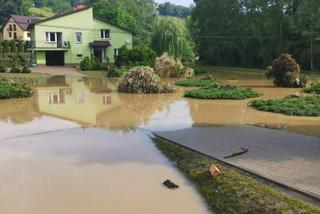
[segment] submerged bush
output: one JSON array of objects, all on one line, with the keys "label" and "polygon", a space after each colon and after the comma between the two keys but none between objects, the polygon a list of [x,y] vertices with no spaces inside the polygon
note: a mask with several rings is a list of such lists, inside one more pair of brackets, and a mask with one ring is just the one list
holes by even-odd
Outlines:
[{"label": "submerged bush", "polygon": [[184,78],[195,76],[194,75],[193,69],[184,67],[180,60],[176,60],[170,57],[166,54],[163,54],[163,55],[159,57],[156,60],[155,67],[155,71],[160,77],[171,78],[185,77]]},{"label": "submerged bush", "polygon": [[15,65],[11,67],[10,72],[11,73],[21,73],[22,71],[22,67],[18,65]]},{"label": "submerged bush", "polygon": [[22,68],[22,73],[31,73],[31,69],[29,67],[25,66]]},{"label": "submerged bush", "polygon": [[307,82],[307,78],[303,75],[301,73],[300,66],[292,56],[288,54],[281,54],[279,57],[272,62],[272,66],[268,66],[266,76],[269,78],[274,78],[274,83],[276,86],[287,87],[303,87],[305,86]]},{"label": "submerged bush", "polygon": [[190,78],[182,80],[179,80],[175,82],[175,85],[179,86],[190,87],[216,87],[221,85],[218,81],[210,77],[207,77],[203,78]]},{"label": "submerged bush", "polygon": [[0,79],[0,99],[17,98],[29,97],[33,94],[32,93],[31,87],[26,84],[23,84],[17,83],[11,80],[8,80]]},{"label": "submerged bush", "polygon": [[298,96],[292,95],[286,97],[282,99],[270,100],[257,100],[252,102],[251,106],[259,110],[264,111],[271,112],[280,113],[292,116],[320,116],[320,97],[318,96]]},{"label": "submerged bush", "polygon": [[132,93],[167,93],[172,92],[174,91],[173,87],[169,84],[165,83],[162,83],[159,77],[154,71],[153,69],[147,66],[140,66],[131,69],[127,72],[124,75],[120,81],[119,84],[118,88],[119,92]]},{"label": "submerged bush", "polygon": [[109,68],[107,73],[107,77],[119,77],[123,76],[124,73],[128,71],[129,70],[125,67],[122,67],[118,68],[114,66],[114,67]]},{"label": "submerged bush", "polygon": [[311,86],[304,89],[304,92],[309,93],[311,93],[320,94],[320,80],[318,80],[318,81],[312,84]]},{"label": "submerged bush", "polygon": [[185,92],[185,97],[200,99],[227,99],[238,100],[257,97],[261,95],[253,90],[254,89],[248,88],[242,88],[235,86],[225,85],[227,86],[209,87],[205,87]]}]

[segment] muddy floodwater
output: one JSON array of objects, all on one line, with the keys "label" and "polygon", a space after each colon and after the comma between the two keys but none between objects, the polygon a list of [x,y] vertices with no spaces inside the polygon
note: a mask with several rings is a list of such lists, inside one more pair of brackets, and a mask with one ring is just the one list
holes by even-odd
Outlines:
[{"label": "muddy floodwater", "polygon": [[[53,77],[34,84],[35,93],[33,97],[26,99],[0,100],[0,213],[12,214],[95,213],[138,213],[182,213],[189,214],[209,213],[207,206],[196,190],[174,167],[161,153],[153,143],[150,136],[152,130],[169,130],[187,128],[193,126],[222,125],[262,125],[308,135],[320,136],[320,117],[291,117],[283,115],[257,111],[247,106],[250,100],[238,101],[183,99],[183,91],[188,89],[179,88],[175,94],[143,95],[120,94],[116,92],[117,80],[107,79],[93,79],[81,77]],[[273,87],[271,82],[262,78],[230,80],[219,76],[223,82],[235,85],[251,87],[264,94],[260,99],[279,98],[292,94],[302,94],[301,89],[285,89]],[[168,178],[178,184],[181,188],[174,191],[166,189],[161,183]]]}]

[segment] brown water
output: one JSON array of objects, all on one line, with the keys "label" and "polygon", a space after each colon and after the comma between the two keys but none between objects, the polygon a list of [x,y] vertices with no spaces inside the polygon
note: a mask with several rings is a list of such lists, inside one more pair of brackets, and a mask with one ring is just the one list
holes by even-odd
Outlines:
[{"label": "brown water", "polygon": [[[149,136],[151,130],[169,130],[187,128],[196,125],[217,125],[258,124],[314,136],[320,136],[320,117],[291,117],[283,115],[257,111],[247,106],[250,100],[238,101],[213,101],[189,99],[182,98],[184,88],[173,94],[145,95],[117,94],[117,80],[91,79],[79,77],[54,77],[36,86],[33,98],[0,101],[0,171],[2,182],[0,182],[0,213],[11,214],[73,213],[207,213],[207,207],[193,186],[182,176],[173,167],[154,145]],[[272,87],[271,82],[263,79],[231,80],[221,77],[223,82],[236,85],[252,87],[265,95],[260,99],[279,98],[292,94],[301,94],[301,89],[284,89]],[[182,187],[176,191],[168,191],[160,183],[167,178],[171,179]]]}]

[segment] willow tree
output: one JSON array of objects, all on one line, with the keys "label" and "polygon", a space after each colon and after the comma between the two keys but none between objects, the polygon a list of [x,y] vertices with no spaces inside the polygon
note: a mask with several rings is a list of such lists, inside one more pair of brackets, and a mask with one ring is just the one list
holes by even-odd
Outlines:
[{"label": "willow tree", "polygon": [[162,18],[156,26],[152,39],[152,46],[155,51],[160,55],[166,52],[170,56],[175,58],[179,58],[184,61],[194,61],[194,54],[193,50],[195,45],[191,39],[189,32],[184,21],[176,18],[169,17],[167,18]]}]

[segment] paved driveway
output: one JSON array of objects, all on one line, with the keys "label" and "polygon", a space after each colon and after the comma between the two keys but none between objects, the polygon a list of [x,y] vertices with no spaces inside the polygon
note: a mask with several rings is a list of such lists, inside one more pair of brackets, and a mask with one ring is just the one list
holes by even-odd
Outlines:
[{"label": "paved driveway", "polygon": [[86,76],[76,71],[78,70],[72,67],[66,66],[38,66],[40,67],[32,68],[32,72],[35,72],[48,74],[54,76]]},{"label": "paved driveway", "polygon": [[[229,127],[195,127],[183,130],[163,132],[155,132],[154,134],[191,149],[228,163],[272,180],[292,188],[306,193],[320,199],[320,138],[307,136],[275,130],[248,126],[233,126]],[[241,155],[226,159],[224,157],[241,151],[241,147],[249,149],[247,153]]]}]

